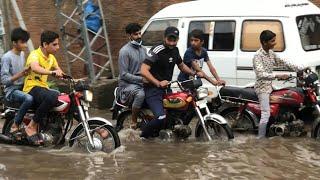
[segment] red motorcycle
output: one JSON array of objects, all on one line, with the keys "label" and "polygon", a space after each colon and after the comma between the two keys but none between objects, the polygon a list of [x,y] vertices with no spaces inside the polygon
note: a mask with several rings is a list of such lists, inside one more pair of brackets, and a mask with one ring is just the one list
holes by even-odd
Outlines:
[{"label": "red motorcycle", "polygon": [[[59,95],[57,104],[47,115],[46,119],[40,124],[40,134],[43,138],[46,146],[53,145],[63,145],[66,139],[66,135],[71,129],[75,119],[77,124],[70,134],[68,145],[71,147],[75,145],[83,147],[89,152],[102,151],[109,152],[120,146],[120,140],[116,131],[108,120],[100,117],[90,117],[88,112],[89,108],[89,103],[92,101],[93,95],[88,86],[84,81],[80,81],[76,82],[71,76],[64,75],[64,79],[68,80],[70,87],[70,92],[67,94],[63,93]],[[5,119],[1,137],[0,138],[0,142],[4,143],[15,144],[28,145],[28,141],[24,135],[17,136],[11,133],[10,132],[14,119],[18,109],[9,104],[5,106],[4,112],[0,115]],[[34,115],[34,110],[30,110],[23,119],[22,128],[25,128],[29,123]]]},{"label": "red motorcycle", "polygon": [[[195,116],[198,120],[195,130],[195,137],[207,140],[218,139],[233,139],[234,137],[232,131],[224,118],[216,113],[211,113],[207,105],[208,89],[201,87],[202,83],[200,79],[188,80],[183,82],[173,81],[169,84],[178,84],[180,91],[176,92],[167,91],[163,98],[163,105],[166,111],[167,116],[166,120],[165,127],[159,134],[160,138],[165,139],[173,137],[180,139],[188,138],[191,134],[192,130],[189,124]],[[122,129],[128,127],[126,126],[131,120],[131,108],[117,101],[113,113],[113,119],[117,119],[116,129],[119,131]],[[151,111],[146,108],[143,108],[138,115],[138,128],[140,124],[147,123],[154,118]],[[117,93],[115,93],[115,97],[117,100]],[[117,92],[116,88],[115,92]]]},{"label": "red motorcycle", "polygon": [[[320,93],[320,90],[318,82],[318,75],[310,71],[305,72],[299,72],[297,77],[290,77],[287,81],[297,79],[298,87],[286,88],[273,91],[270,96],[270,108],[271,114],[268,125],[268,130],[267,132],[268,136],[300,136],[307,133],[305,129],[305,122],[312,122],[319,117],[320,111],[319,105],[317,97]],[[257,96],[253,88],[225,87],[220,89],[220,101],[225,102],[223,106],[219,105],[221,114],[228,122],[233,130],[244,131],[257,131],[261,115],[261,111]]]}]

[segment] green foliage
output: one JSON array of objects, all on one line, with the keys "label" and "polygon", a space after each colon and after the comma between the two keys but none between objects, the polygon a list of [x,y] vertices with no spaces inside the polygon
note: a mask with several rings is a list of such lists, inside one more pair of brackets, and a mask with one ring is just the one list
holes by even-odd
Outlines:
[{"label": "green foliage", "polygon": [[57,85],[54,81],[48,81],[47,83],[50,89],[54,89],[59,91],[59,87]]}]

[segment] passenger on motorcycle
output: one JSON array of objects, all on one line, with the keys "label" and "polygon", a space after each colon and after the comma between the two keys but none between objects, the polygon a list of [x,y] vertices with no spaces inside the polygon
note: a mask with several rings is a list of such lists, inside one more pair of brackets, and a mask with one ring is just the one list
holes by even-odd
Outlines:
[{"label": "passenger on motorcycle", "polygon": [[[216,70],[212,64],[209,58],[207,51],[203,46],[204,42],[204,36],[203,31],[202,31],[198,29],[194,29],[190,34],[190,43],[191,47],[188,48],[185,53],[183,58],[183,62],[190,68],[198,72],[200,71],[204,73],[204,78],[212,84],[215,85],[220,85],[225,84],[225,81],[220,79]],[[211,73],[215,79],[215,80],[211,78],[206,74],[202,71],[203,63],[206,62],[208,66]],[[178,79],[180,81],[184,81],[188,79],[189,79],[189,75],[183,72],[180,72]]]},{"label": "passenger on motorcycle", "polygon": [[119,98],[122,104],[131,105],[132,111],[132,117],[131,128],[136,129],[137,125],[137,119],[138,113],[144,101],[145,93],[144,94],[143,83],[147,81],[141,76],[140,72],[141,64],[145,60],[146,56],[146,49],[142,46],[141,33],[141,26],[136,23],[131,23],[126,26],[125,31],[129,38],[129,42],[120,49],[119,56],[119,62],[118,60],[119,68]]},{"label": "passenger on motorcycle", "polygon": [[19,132],[20,125],[22,122],[24,116],[33,103],[33,97],[30,95],[22,91],[24,80],[24,76],[28,75],[30,71],[30,68],[24,68],[25,62],[25,58],[24,51],[27,47],[27,42],[30,36],[28,32],[21,28],[15,28],[11,33],[12,49],[3,55],[1,62],[1,82],[5,87],[4,91],[6,100],[10,102],[17,102],[21,104],[16,116],[15,116],[13,124],[10,133],[15,134]]},{"label": "passenger on motorcycle", "polygon": [[168,27],[164,33],[164,39],[163,43],[155,46],[150,49],[148,53],[146,58],[141,67],[141,72],[142,76],[146,78],[150,83],[145,86],[145,100],[148,106],[153,113],[156,119],[151,121],[142,128],[142,132],[141,136],[146,138],[151,137],[154,133],[158,134],[164,124],[166,117],[162,102],[162,98],[164,94],[169,82],[172,78],[174,67],[177,64],[180,70],[188,74],[193,76],[196,74],[201,77],[204,77],[202,72],[195,73],[187,66],[183,63],[178,50],[176,46],[179,38],[179,30],[175,27]]},{"label": "passenger on motorcycle", "polygon": [[[40,145],[42,140],[37,132],[39,123],[44,120],[44,118],[47,114],[54,106],[57,100],[59,93],[55,91],[49,89],[47,81],[48,75],[54,75],[58,77],[63,77],[63,72],[60,68],[54,55],[58,51],[59,47],[59,36],[57,33],[50,31],[44,31],[41,35],[41,43],[39,48],[31,52],[28,58],[26,63],[26,67],[31,68],[31,73],[26,76],[23,91],[33,96],[34,102],[37,108],[33,119],[26,128],[27,139],[31,144],[36,145]],[[51,71],[52,68],[55,71]]]},{"label": "passenger on motorcycle", "polygon": [[256,80],[254,88],[258,96],[261,109],[261,117],[259,125],[258,134],[258,138],[264,138],[266,134],[267,125],[269,120],[270,114],[270,106],[269,102],[270,94],[272,91],[272,80],[276,79],[283,80],[290,78],[287,74],[283,74],[273,75],[273,67],[286,67],[295,71],[303,70],[305,67],[295,65],[285,60],[279,58],[275,52],[271,50],[276,46],[276,34],[269,30],[264,30],[260,35],[260,42],[262,46],[255,54],[253,60],[253,68],[256,75]]}]

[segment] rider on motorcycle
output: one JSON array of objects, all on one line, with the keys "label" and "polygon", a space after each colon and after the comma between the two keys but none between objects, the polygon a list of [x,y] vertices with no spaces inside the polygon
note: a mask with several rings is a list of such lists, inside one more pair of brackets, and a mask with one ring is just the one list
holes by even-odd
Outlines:
[{"label": "rider on motorcycle", "polygon": [[272,80],[276,79],[283,80],[290,78],[287,74],[283,74],[273,75],[273,67],[286,67],[291,69],[295,71],[299,71],[305,68],[298,66],[279,58],[272,50],[276,44],[276,34],[269,30],[264,30],[260,35],[260,42],[262,46],[255,54],[253,60],[253,68],[256,75],[256,80],[254,88],[258,96],[261,109],[261,116],[258,133],[258,138],[264,138],[266,134],[267,125],[269,120],[270,114],[270,106],[269,102],[270,94],[272,91]]},{"label": "rider on motorcycle", "polygon": [[146,49],[142,46],[141,33],[141,26],[136,23],[131,23],[126,26],[125,30],[130,41],[120,49],[119,56],[119,96],[121,103],[126,104],[132,104],[132,119],[131,128],[136,129],[137,125],[137,119],[138,113],[144,101],[145,94],[143,87],[143,83],[146,80],[140,75],[140,71],[141,65],[143,61],[146,57]]},{"label": "rider on motorcycle", "polygon": [[14,119],[14,122],[11,128],[11,133],[15,134],[19,132],[19,127],[22,122],[23,118],[27,111],[33,104],[33,97],[30,95],[22,91],[24,81],[24,77],[30,72],[30,68],[24,68],[25,60],[24,51],[27,47],[27,42],[30,36],[28,32],[21,28],[15,28],[11,33],[12,49],[3,55],[1,62],[1,81],[5,88],[4,90],[5,94],[5,98],[10,102],[17,102],[22,103]]},{"label": "rider on motorcycle", "polygon": [[[41,43],[39,48],[31,52],[27,59],[26,66],[32,70],[30,74],[26,76],[23,91],[33,96],[34,102],[37,108],[33,119],[28,125],[25,130],[27,135],[27,138],[30,143],[34,145],[40,145],[42,141],[41,136],[37,132],[39,123],[44,120],[44,118],[57,101],[59,93],[55,91],[49,89],[47,81],[48,75],[54,75],[58,77],[63,77],[63,72],[59,66],[56,59],[54,55],[59,49],[59,36],[57,33],[50,31],[44,31],[41,35]],[[50,71],[53,67],[54,71]]]},{"label": "rider on motorcycle", "polygon": [[169,82],[172,78],[174,67],[177,64],[180,70],[184,72],[193,76],[196,74],[201,77],[203,77],[203,72],[198,72],[196,73],[183,63],[178,50],[176,46],[179,38],[179,30],[175,27],[168,27],[164,33],[164,40],[162,44],[152,47],[149,51],[145,60],[141,66],[141,72],[142,76],[146,78],[150,83],[145,86],[145,100],[148,106],[153,113],[156,118],[148,123],[142,128],[142,132],[141,136],[147,138],[153,135],[154,132],[158,133],[163,126],[166,116],[163,106],[162,102],[162,98],[164,94]]},{"label": "rider on motorcycle", "polygon": [[[220,79],[216,70],[213,66],[208,56],[207,50],[203,47],[204,42],[204,38],[203,31],[202,31],[198,29],[194,29],[190,34],[190,43],[191,47],[188,48],[185,53],[183,58],[183,62],[190,68],[191,68],[196,71],[201,71],[203,72],[204,76],[204,78],[212,84],[215,85],[220,85],[225,84],[225,81]],[[202,71],[202,66],[203,68],[203,62],[206,62],[212,75],[214,76],[216,80],[215,80],[211,78]],[[177,80],[182,81],[184,81],[188,79],[189,79],[189,75],[185,73],[181,72],[180,73]]]}]

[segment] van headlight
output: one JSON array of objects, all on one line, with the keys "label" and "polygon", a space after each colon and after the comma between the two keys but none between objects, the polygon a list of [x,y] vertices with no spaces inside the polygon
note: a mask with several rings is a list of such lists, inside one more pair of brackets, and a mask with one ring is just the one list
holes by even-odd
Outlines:
[{"label": "van headlight", "polygon": [[197,90],[197,97],[198,99],[202,99],[208,97],[208,95],[209,93],[207,88],[200,88],[198,89]]},{"label": "van headlight", "polygon": [[89,90],[84,90],[83,95],[84,95],[84,99],[85,101],[92,102],[93,98],[93,93]]}]

